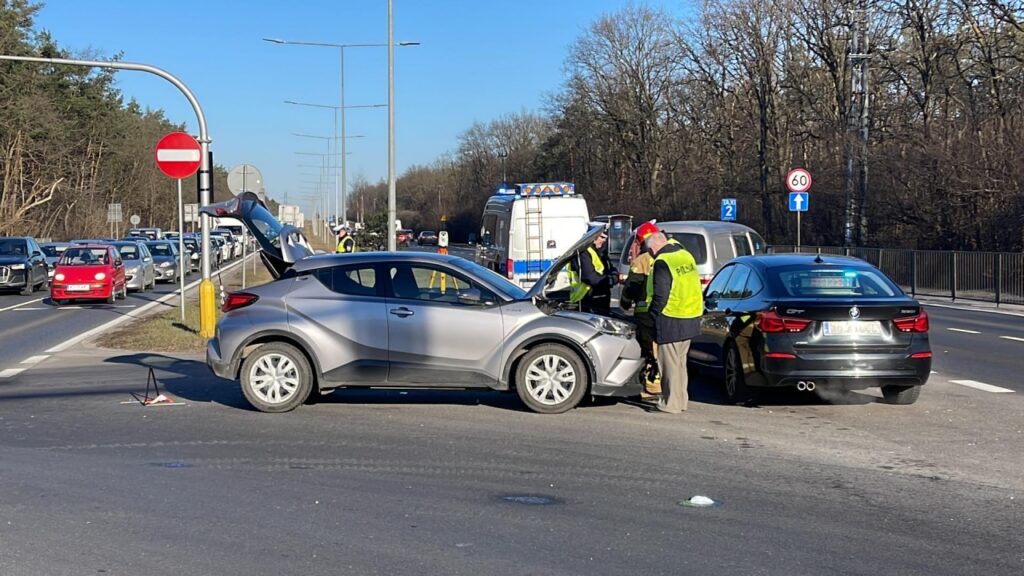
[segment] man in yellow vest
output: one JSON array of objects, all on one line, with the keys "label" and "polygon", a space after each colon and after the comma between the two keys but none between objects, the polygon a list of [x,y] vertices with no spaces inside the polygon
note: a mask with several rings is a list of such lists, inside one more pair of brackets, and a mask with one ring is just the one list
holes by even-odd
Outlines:
[{"label": "man in yellow vest", "polygon": [[571,286],[570,303],[579,304],[582,311],[606,316],[610,315],[611,293],[614,271],[604,249],[608,237],[606,232],[602,232],[593,245],[589,247],[578,256],[577,260],[570,265],[570,278]]},{"label": "man in yellow vest", "polygon": [[356,246],[354,238],[348,234],[348,227],[341,225],[335,228],[338,240],[336,249],[336,253],[352,253],[356,252]]},{"label": "man in yellow vest", "polygon": [[662,397],[657,406],[660,411],[670,413],[679,413],[687,409],[688,395],[687,357],[691,339],[700,334],[703,311],[703,294],[695,259],[681,244],[669,241],[663,233],[658,232],[646,237],[645,246],[655,258],[652,272],[648,277],[649,311],[655,323],[659,362],[662,379]]},{"label": "man in yellow vest", "polygon": [[654,341],[655,335],[654,321],[649,312],[649,300],[647,292],[647,284],[655,259],[643,248],[644,242],[651,235],[659,231],[653,221],[643,223],[637,228],[634,242],[631,249],[630,271],[623,287],[620,303],[622,310],[633,308],[633,316],[637,329],[637,338],[645,364],[640,374],[644,388],[641,392],[641,400],[645,402],[655,402],[661,399],[661,379],[657,361],[657,346]]}]

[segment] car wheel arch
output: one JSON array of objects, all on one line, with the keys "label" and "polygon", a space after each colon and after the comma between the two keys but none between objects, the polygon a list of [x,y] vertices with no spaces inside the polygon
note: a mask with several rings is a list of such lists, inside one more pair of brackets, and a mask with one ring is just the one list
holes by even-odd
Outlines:
[{"label": "car wheel arch", "polygon": [[298,349],[306,358],[313,370],[314,385],[318,388],[320,381],[321,370],[319,361],[311,351],[311,347],[301,338],[291,333],[276,330],[263,332],[247,337],[237,348],[232,363],[234,373],[237,380],[241,375],[241,368],[246,358],[262,345],[277,342],[289,344]]},{"label": "car wheel arch", "polygon": [[508,355],[502,371],[502,383],[510,390],[514,388],[513,375],[520,359],[531,349],[538,346],[548,344],[557,344],[566,346],[575,353],[586,366],[588,378],[588,386],[593,384],[596,379],[596,372],[593,360],[583,345],[570,338],[555,334],[544,334],[529,338],[515,345],[513,352]]}]

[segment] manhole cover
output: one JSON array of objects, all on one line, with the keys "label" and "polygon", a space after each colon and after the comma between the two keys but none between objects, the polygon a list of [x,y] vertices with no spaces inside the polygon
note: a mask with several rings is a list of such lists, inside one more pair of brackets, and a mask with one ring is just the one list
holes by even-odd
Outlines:
[{"label": "manhole cover", "polygon": [[504,495],[499,498],[504,501],[512,503],[530,506],[538,506],[558,504],[562,501],[552,496],[538,495]]}]

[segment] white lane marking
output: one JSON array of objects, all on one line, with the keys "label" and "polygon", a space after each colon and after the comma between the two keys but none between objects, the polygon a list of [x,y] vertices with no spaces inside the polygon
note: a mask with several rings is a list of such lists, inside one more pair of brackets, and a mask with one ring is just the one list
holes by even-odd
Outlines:
[{"label": "white lane marking", "polygon": [[27,308],[18,308],[11,311],[38,311],[47,310],[50,308],[42,307],[31,307]]},{"label": "white lane marking", "polygon": [[16,309],[33,303],[39,302],[43,300],[43,298],[39,298],[37,299],[28,301],[14,305],[3,308],[0,308],[0,312]]},{"label": "white lane marking", "polygon": [[973,330],[964,329],[956,328],[947,328],[948,331],[958,332],[962,333],[971,334],[981,334],[981,332]]},{"label": "white lane marking", "polygon": [[[47,353],[56,353],[61,352],[85,340],[123,323],[137,318],[148,310],[176,298],[181,290],[176,290],[117,318],[73,337],[46,350]],[[250,255],[244,260],[239,260],[214,272],[219,273],[226,272],[243,263],[254,255]],[[186,292],[199,285],[202,280],[198,279],[185,286]]]},{"label": "white lane marking", "polygon": [[992,393],[1013,393],[1013,390],[992,385],[972,380],[952,380],[949,382],[956,384]]},{"label": "white lane marking", "polygon": [[33,365],[38,363],[50,357],[49,355],[36,355],[25,359],[20,364],[26,364]]},{"label": "white lane marking", "polygon": [[15,368],[11,369],[7,369],[0,371],[0,378],[7,378],[12,377],[22,372],[27,368]]},{"label": "white lane marking", "polygon": [[1011,336],[1000,336],[1001,339],[1009,340],[1011,341],[1024,342],[1024,338]]}]

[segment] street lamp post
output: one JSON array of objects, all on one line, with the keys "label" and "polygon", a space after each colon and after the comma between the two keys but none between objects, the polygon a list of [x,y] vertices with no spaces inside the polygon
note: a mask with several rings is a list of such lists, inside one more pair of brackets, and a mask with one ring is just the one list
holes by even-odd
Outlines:
[{"label": "street lamp post", "polygon": [[[209,146],[212,141],[209,136],[205,116],[201,107],[194,95],[182,81],[163,69],[146,64],[126,62],[82,60],[4,55],[0,55],[0,60],[4,60],[75,66],[93,68],[140,71],[156,75],[166,80],[178,88],[190,103],[197,118],[201,159],[197,177],[199,184],[200,203],[204,206],[210,203],[212,172]],[[213,337],[216,321],[215,292],[211,277],[210,254],[210,219],[208,215],[201,215],[202,266],[202,280],[200,286],[200,336],[208,339]],[[183,292],[180,297],[186,297]]]},{"label": "street lamp post", "polygon": [[345,129],[345,110],[360,108],[385,108],[387,104],[336,106],[288,100],[284,100],[286,104],[326,109],[331,109],[334,113],[334,139],[339,139],[337,132],[337,114],[340,109],[342,114],[341,159],[340,165],[341,169],[341,188],[340,195],[337,188],[338,184],[336,179],[336,206],[340,208],[341,217],[343,222],[347,222],[347,180],[346,169],[348,152],[346,150],[347,139],[360,137],[364,136],[348,136]]},{"label": "street lamp post", "polygon": [[[389,0],[388,6],[389,16],[389,34],[388,43],[384,44],[378,43],[346,44],[300,41],[292,41],[275,38],[263,38],[263,40],[274,44],[308,46],[335,48],[339,49],[340,67],[340,103],[342,132],[341,161],[342,178],[341,187],[341,209],[343,219],[347,220],[346,196],[347,192],[346,151],[345,75],[345,48],[387,47],[389,56],[389,77],[393,76],[393,67],[391,63],[393,59],[393,50],[395,45],[393,37],[393,30],[390,25],[391,19],[391,0]],[[403,47],[421,45],[416,41],[407,41],[396,44]],[[393,89],[393,78],[389,83],[389,90]],[[389,106],[393,104],[393,98],[389,96]],[[393,118],[389,122],[393,133]],[[393,152],[389,146],[389,153]]]}]

